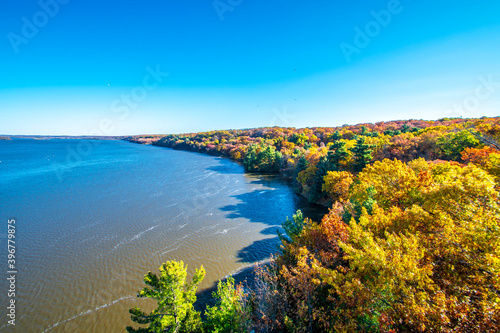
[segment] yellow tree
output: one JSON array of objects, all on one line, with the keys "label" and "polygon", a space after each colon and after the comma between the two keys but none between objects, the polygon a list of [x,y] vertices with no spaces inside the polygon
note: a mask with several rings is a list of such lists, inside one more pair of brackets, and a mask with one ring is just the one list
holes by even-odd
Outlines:
[{"label": "yellow tree", "polygon": [[464,166],[454,163],[431,164],[419,159],[407,164],[397,161],[383,160],[367,167],[358,176],[360,182],[355,185],[350,200],[359,201],[367,200],[367,189],[372,189],[371,197],[374,201],[370,212],[364,208],[358,223],[353,219],[347,229],[349,240],[339,243],[350,268],[344,272],[337,269],[319,268],[323,280],[331,286],[330,297],[337,305],[335,328],[339,330],[381,330],[418,331],[428,330],[443,331],[497,331],[500,327],[500,221],[499,196],[492,177],[474,165]]},{"label": "yellow tree", "polygon": [[347,200],[349,195],[349,189],[353,182],[353,176],[350,172],[344,171],[328,171],[326,176],[324,178],[324,183],[322,186],[322,190],[327,193],[334,202],[337,201],[343,202]]}]

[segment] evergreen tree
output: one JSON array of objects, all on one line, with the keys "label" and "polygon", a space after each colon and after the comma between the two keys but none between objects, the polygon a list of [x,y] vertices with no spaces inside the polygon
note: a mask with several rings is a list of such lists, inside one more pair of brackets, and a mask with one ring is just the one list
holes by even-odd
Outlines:
[{"label": "evergreen tree", "polygon": [[286,221],[282,223],[282,227],[286,233],[284,234],[279,231],[277,231],[279,239],[284,243],[290,243],[294,242],[296,238],[300,235],[305,225],[305,219],[301,210],[297,210],[296,214],[294,214],[291,221],[287,216]]},{"label": "evergreen tree", "polygon": [[251,145],[248,149],[245,157],[243,161],[243,164],[245,171],[251,171],[255,170],[255,166],[257,161],[257,146],[255,145]]},{"label": "evergreen tree", "polygon": [[374,145],[366,144],[364,135],[356,138],[356,145],[350,150],[353,152],[355,161],[353,165],[353,172],[361,172],[364,168],[373,158],[372,154]]},{"label": "evergreen tree", "polygon": [[361,129],[361,135],[366,136],[369,134],[367,129],[366,126],[362,126]]},{"label": "evergreen tree", "polygon": [[301,156],[298,161],[295,170],[295,175],[294,179],[296,179],[297,176],[301,171],[306,170],[309,164],[308,160],[306,159],[304,155],[301,155]]},{"label": "evergreen tree", "polygon": [[334,143],[342,138],[342,137],[339,132],[338,130],[336,131],[331,135],[329,139],[333,142],[334,142]]},{"label": "evergreen tree", "polygon": [[340,162],[344,160],[349,156],[348,151],[346,147],[346,143],[343,141],[337,141],[333,143],[334,144],[330,147],[330,151],[328,153],[328,161],[332,169],[328,171],[341,171],[341,167]]},{"label": "evergreen tree", "polygon": [[127,327],[127,332],[170,332],[174,333],[187,332],[193,332],[201,329],[201,320],[200,313],[194,309],[193,305],[196,300],[196,291],[199,284],[203,279],[205,275],[205,271],[203,266],[196,270],[195,274],[191,283],[186,284],[187,268],[182,261],[169,261],[160,266],[160,275],[149,272],[145,275],[144,280],[147,286],[140,291],[138,297],[145,298],[151,298],[157,301],[158,307],[149,314],[147,314],[136,307],[130,309],[131,319],[140,324],[149,324],[149,328],[143,328],[135,329],[131,327]]},{"label": "evergreen tree", "polygon": [[274,146],[262,144],[260,147],[255,145],[250,146],[244,159],[243,164],[246,171],[274,172],[279,172],[280,167],[281,163],[282,154],[274,148]]},{"label": "evergreen tree", "polygon": [[323,194],[323,190],[322,190],[324,182],[324,177],[327,175],[328,171],[332,171],[329,163],[327,157],[323,156],[319,161],[317,165],[317,170],[315,175],[313,184],[311,188],[310,196],[310,200],[314,202],[320,199]]}]

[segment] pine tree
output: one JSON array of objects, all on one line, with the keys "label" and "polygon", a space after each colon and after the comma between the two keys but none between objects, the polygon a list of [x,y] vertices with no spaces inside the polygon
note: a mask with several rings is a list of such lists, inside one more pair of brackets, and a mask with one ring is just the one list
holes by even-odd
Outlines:
[{"label": "pine tree", "polygon": [[170,332],[174,333],[183,332],[190,332],[194,331],[201,326],[201,320],[200,313],[194,309],[193,305],[196,300],[196,291],[199,284],[203,279],[205,275],[205,271],[203,266],[196,270],[195,274],[191,283],[186,284],[187,268],[182,261],[169,261],[160,266],[160,275],[149,272],[145,275],[144,280],[147,286],[140,291],[138,297],[155,299],[159,306],[149,314],[147,314],[136,307],[130,309],[131,319],[135,322],[141,324],[149,324],[149,328],[143,328],[135,329],[131,327],[127,327],[127,332]]},{"label": "pine tree", "polygon": [[373,159],[372,154],[374,145],[366,144],[365,137],[361,136],[356,138],[356,144],[351,150],[354,155],[355,161],[353,165],[353,172],[361,172],[368,163]]},{"label": "pine tree", "polygon": [[255,145],[251,145],[248,149],[245,157],[243,161],[243,164],[245,171],[254,171],[255,169],[256,164],[257,160],[257,146]]},{"label": "pine tree", "polygon": [[339,141],[342,137],[339,132],[338,130],[336,131],[331,135],[329,139],[333,142],[335,143],[335,142]]},{"label": "pine tree", "polygon": [[310,200],[314,202],[319,200],[323,196],[323,192],[322,188],[324,183],[324,177],[327,175],[328,171],[332,171],[329,163],[327,157],[322,157],[319,161],[317,165],[318,169],[316,172],[311,190]]},{"label": "pine tree", "polygon": [[331,171],[341,171],[341,167],[340,162],[344,160],[349,156],[348,151],[346,147],[346,143],[343,141],[337,141],[333,143],[334,144],[330,147],[330,151],[328,153],[328,160],[332,170],[328,170]]},{"label": "pine tree", "polygon": [[284,234],[279,231],[277,231],[279,239],[284,243],[290,243],[294,242],[296,238],[300,235],[305,225],[305,219],[301,210],[297,210],[296,214],[294,214],[291,221],[287,216],[286,221],[282,223],[282,227],[286,233]]},{"label": "pine tree", "polygon": [[308,161],[303,154],[301,156],[298,161],[295,170],[295,175],[294,179],[296,179],[298,174],[302,171],[307,169],[308,165],[309,167],[309,163]]}]

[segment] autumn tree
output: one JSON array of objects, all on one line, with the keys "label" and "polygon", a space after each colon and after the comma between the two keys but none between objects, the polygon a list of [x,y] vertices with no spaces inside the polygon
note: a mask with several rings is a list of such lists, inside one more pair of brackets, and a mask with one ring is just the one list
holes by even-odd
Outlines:
[{"label": "autumn tree", "polygon": [[343,202],[348,200],[350,187],[354,183],[353,175],[346,171],[328,171],[326,176],[324,176],[324,182],[322,190],[329,195],[333,202],[338,201]]},{"label": "autumn tree", "polygon": [[191,283],[186,283],[187,268],[182,261],[168,261],[160,266],[160,275],[149,272],[145,275],[144,280],[147,286],[140,291],[138,297],[154,299],[158,304],[157,308],[148,314],[135,307],[130,310],[132,320],[139,324],[149,324],[148,328],[137,328],[127,327],[127,332],[194,332],[201,329],[201,320],[200,313],[194,309],[193,305],[196,300],[196,291],[199,284],[203,279],[205,275],[205,271],[203,266],[196,270]]},{"label": "autumn tree", "polygon": [[468,163],[472,163],[482,168],[495,177],[498,184],[500,181],[500,151],[497,150],[488,146],[486,146],[481,149],[473,148],[466,148],[461,154],[462,160]]},{"label": "autumn tree", "polygon": [[[329,298],[329,286],[322,280],[320,268],[336,269],[345,270],[346,263],[343,259],[343,253],[339,246],[340,241],[347,241],[346,225],[341,219],[337,211],[331,210],[322,220],[319,224],[306,220],[299,235],[290,237],[291,242],[283,242],[283,255],[276,259],[276,267],[280,267],[277,280],[280,284],[275,288],[281,293],[282,301],[287,306],[285,314],[281,314],[281,323],[289,332],[302,332],[331,331],[332,325],[333,304]],[[284,309],[278,306],[278,310]]]},{"label": "autumn tree", "polygon": [[358,175],[360,182],[354,186],[351,196],[363,200],[369,187],[373,190],[374,203],[371,212],[363,210],[358,222],[352,220],[347,229],[349,236],[348,241],[339,243],[350,266],[347,271],[320,269],[323,281],[332,286],[330,293],[338,309],[336,329],[369,331],[378,329],[404,331],[497,331],[500,326],[500,299],[498,295],[500,288],[500,242],[500,219],[499,196],[491,175],[472,165],[464,167],[456,163],[429,164],[423,160],[417,160],[407,164],[397,161],[384,160],[369,166]]}]

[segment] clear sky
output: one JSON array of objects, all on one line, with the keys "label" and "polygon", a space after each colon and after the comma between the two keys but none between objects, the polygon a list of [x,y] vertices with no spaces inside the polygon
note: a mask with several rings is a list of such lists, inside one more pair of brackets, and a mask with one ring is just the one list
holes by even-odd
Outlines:
[{"label": "clear sky", "polygon": [[0,134],[78,135],[87,134],[117,135],[194,132],[218,129],[248,128],[274,125],[299,127],[328,126],[400,119],[434,119],[457,116],[474,117],[500,115],[500,1],[466,0],[403,0],[399,1],[305,0],[272,1],[266,0],[156,0],[102,1],[90,0],[2,0],[0,6]]}]

